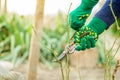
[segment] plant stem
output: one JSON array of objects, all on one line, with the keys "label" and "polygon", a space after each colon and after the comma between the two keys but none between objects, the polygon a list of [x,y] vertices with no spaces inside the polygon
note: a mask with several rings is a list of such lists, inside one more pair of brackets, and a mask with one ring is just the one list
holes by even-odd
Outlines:
[{"label": "plant stem", "polygon": [[117,17],[116,17],[112,7],[112,0],[110,0],[110,4],[109,4],[113,17],[114,17],[117,28],[117,30],[120,30],[120,28],[118,24]]},{"label": "plant stem", "polygon": [[52,52],[54,56],[58,63],[59,63],[62,75],[62,80],[65,80],[64,77],[65,79],[64,74],[62,63],[63,62],[59,61],[56,55],[57,54],[55,50],[52,50]]},{"label": "plant stem", "polygon": [[66,80],[69,80],[69,75],[70,71],[69,64],[69,55],[67,53],[66,64]]},{"label": "plant stem", "polygon": [[112,47],[110,49],[107,53],[109,55],[113,48],[117,40],[117,37],[113,43]]},{"label": "plant stem", "polygon": [[59,63],[61,70],[62,76],[62,80],[66,80],[64,78],[64,75],[62,63],[60,60]]},{"label": "plant stem", "polygon": [[[104,42],[104,50],[105,56],[105,60],[104,67],[105,65],[104,76],[104,80],[107,80],[107,56],[105,48],[106,48],[106,44]],[[105,40],[105,36],[104,34],[104,38]]]},{"label": "plant stem", "polygon": [[[114,47],[117,40],[117,38],[116,38],[112,46],[109,50],[105,55],[105,67],[104,80],[111,80],[112,78],[111,70],[112,66],[112,61],[118,51],[118,50],[120,46],[118,47],[113,57],[112,56],[111,50],[112,52],[113,48]],[[117,17],[116,17],[112,7],[112,0],[110,0],[110,5],[109,3],[110,9],[115,20],[116,26],[117,26],[117,30],[120,30],[120,28],[117,21]],[[105,49],[105,46],[104,47]]]},{"label": "plant stem", "polygon": [[120,63],[118,59],[114,69],[112,76],[112,80],[115,80],[115,76],[117,72],[118,68],[119,66],[120,68]]},{"label": "plant stem", "polygon": [[[112,7],[112,0],[110,0],[110,4],[109,4],[113,17],[114,17],[117,28],[118,32],[120,29],[120,28],[118,24],[117,17],[116,17]],[[115,76],[114,76],[117,70],[117,69],[118,61],[115,67],[116,69],[114,71],[112,76],[112,80],[114,80]],[[117,53],[119,49],[120,45],[119,46],[116,51],[113,57],[111,58],[110,59],[110,64]],[[118,39],[115,40],[113,46],[117,40]],[[112,47],[110,51],[114,48]],[[110,65],[111,67],[111,64]]]},{"label": "plant stem", "polygon": [[70,11],[72,4],[72,2],[71,2],[69,7],[67,15],[67,19],[68,19],[68,15]]},{"label": "plant stem", "polygon": [[[69,80],[69,75],[70,71],[69,64],[69,55],[67,53],[66,57],[67,55],[66,60],[66,80]],[[67,28],[68,26],[67,30],[68,28],[67,35],[68,36],[67,39],[68,43],[70,43],[70,28],[67,23]],[[72,4],[71,2],[70,4],[67,15],[67,20],[68,18],[68,17]]]},{"label": "plant stem", "polygon": [[106,71],[109,72],[105,74],[109,75],[107,77],[108,80],[111,80],[111,71],[112,67],[111,69],[112,63],[112,58],[114,58],[110,56],[112,56],[111,52],[113,48],[114,47],[117,40],[117,39],[116,37],[115,41],[114,41],[112,46],[108,52],[107,51],[106,58]]},{"label": "plant stem", "polygon": [[113,57],[114,58],[118,51],[120,47],[120,45],[119,45]]}]

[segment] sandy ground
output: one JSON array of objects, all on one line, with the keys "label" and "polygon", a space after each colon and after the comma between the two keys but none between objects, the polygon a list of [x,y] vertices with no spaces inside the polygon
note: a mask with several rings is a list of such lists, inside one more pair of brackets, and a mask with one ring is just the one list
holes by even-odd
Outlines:
[{"label": "sandy ground", "polygon": [[[70,65],[70,71],[69,80],[110,80],[108,79],[104,79],[104,68],[97,67],[97,66],[93,68],[82,68],[76,69],[78,68],[72,67]],[[59,67],[53,69],[49,69],[45,66],[43,65],[39,65],[38,68],[38,80],[63,80],[62,77],[61,72]],[[20,68],[16,68],[16,71],[18,71],[22,73],[26,76],[27,69],[27,67],[28,69],[27,64],[23,65],[18,67]],[[116,75],[116,79],[114,80],[120,80],[120,69],[118,69],[118,71]],[[79,73],[80,71],[80,77],[79,75],[78,71]],[[65,74],[65,69],[64,72]]]},{"label": "sandy ground", "polygon": [[[104,76],[105,68],[101,67],[98,67],[96,64],[98,54],[97,56],[96,52],[97,53],[96,49],[90,49],[92,50],[87,50],[83,52],[76,54],[70,55],[70,59],[71,63],[70,68],[69,80],[111,80],[109,79],[104,79]],[[38,80],[63,80],[62,77],[61,71],[59,66],[53,69],[50,69],[44,65],[40,63],[38,66]],[[26,64],[23,64],[16,68],[15,70],[20,72],[24,74],[26,77],[26,73],[28,68],[28,64],[24,63]],[[120,80],[120,68],[118,68],[118,73],[117,71],[116,79],[114,80]],[[80,59],[79,64],[80,62],[79,66],[79,68],[78,70],[78,66],[74,66],[77,65],[78,65],[77,58],[78,56]],[[65,67],[64,69],[64,74],[65,72]],[[80,77],[79,75],[78,71],[79,73],[80,71]],[[113,69],[111,70],[114,70],[114,66]],[[111,71],[112,73],[114,72],[112,71]]]}]

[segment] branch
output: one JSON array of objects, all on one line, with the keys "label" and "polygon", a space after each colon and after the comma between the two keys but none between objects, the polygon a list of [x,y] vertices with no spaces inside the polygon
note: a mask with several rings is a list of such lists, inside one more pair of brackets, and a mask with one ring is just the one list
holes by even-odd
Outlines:
[{"label": "branch", "polygon": [[110,4],[109,4],[113,17],[114,17],[117,28],[117,30],[120,30],[119,23],[118,25],[117,17],[116,17],[112,7],[112,0],[110,0]]},{"label": "branch", "polygon": [[120,67],[120,60],[118,59],[113,72],[112,76],[112,80],[115,80],[115,76],[119,67]]}]

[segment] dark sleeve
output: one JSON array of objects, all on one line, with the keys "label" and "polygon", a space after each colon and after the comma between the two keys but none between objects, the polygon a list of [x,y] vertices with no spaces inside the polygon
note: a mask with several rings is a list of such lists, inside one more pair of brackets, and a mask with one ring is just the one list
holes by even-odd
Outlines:
[{"label": "dark sleeve", "polygon": [[[115,20],[111,11],[109,4],[110,4],[110,0],[107,0],[99,12],[96,13],[95,17],[99,18],[104,21],[107,25],[107,29],[111,24],[113,24]],[[112,0],[112,7],[116,17],[119,18],[120,18],[120,0]]]}]

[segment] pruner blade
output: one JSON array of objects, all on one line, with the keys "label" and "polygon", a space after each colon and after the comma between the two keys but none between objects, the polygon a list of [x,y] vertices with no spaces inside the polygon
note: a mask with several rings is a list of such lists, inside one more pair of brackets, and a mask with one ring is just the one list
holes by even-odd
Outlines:
[{"label": "pruner blade", "polygon": [[68,52],[64,50],[58,57],[59,62],[60,61],[65,57]]},{"label": "pruner blade", "polygon": [[59,60],[57,61],[61,61],[66,55],[67,54],[69,54],[74,53],[75,49],[75,47],[74,43],[69,44],[68,46],[66,46],[64,51],[58,56],[57,60],[54,60],[52,61],[56,61]]}]

